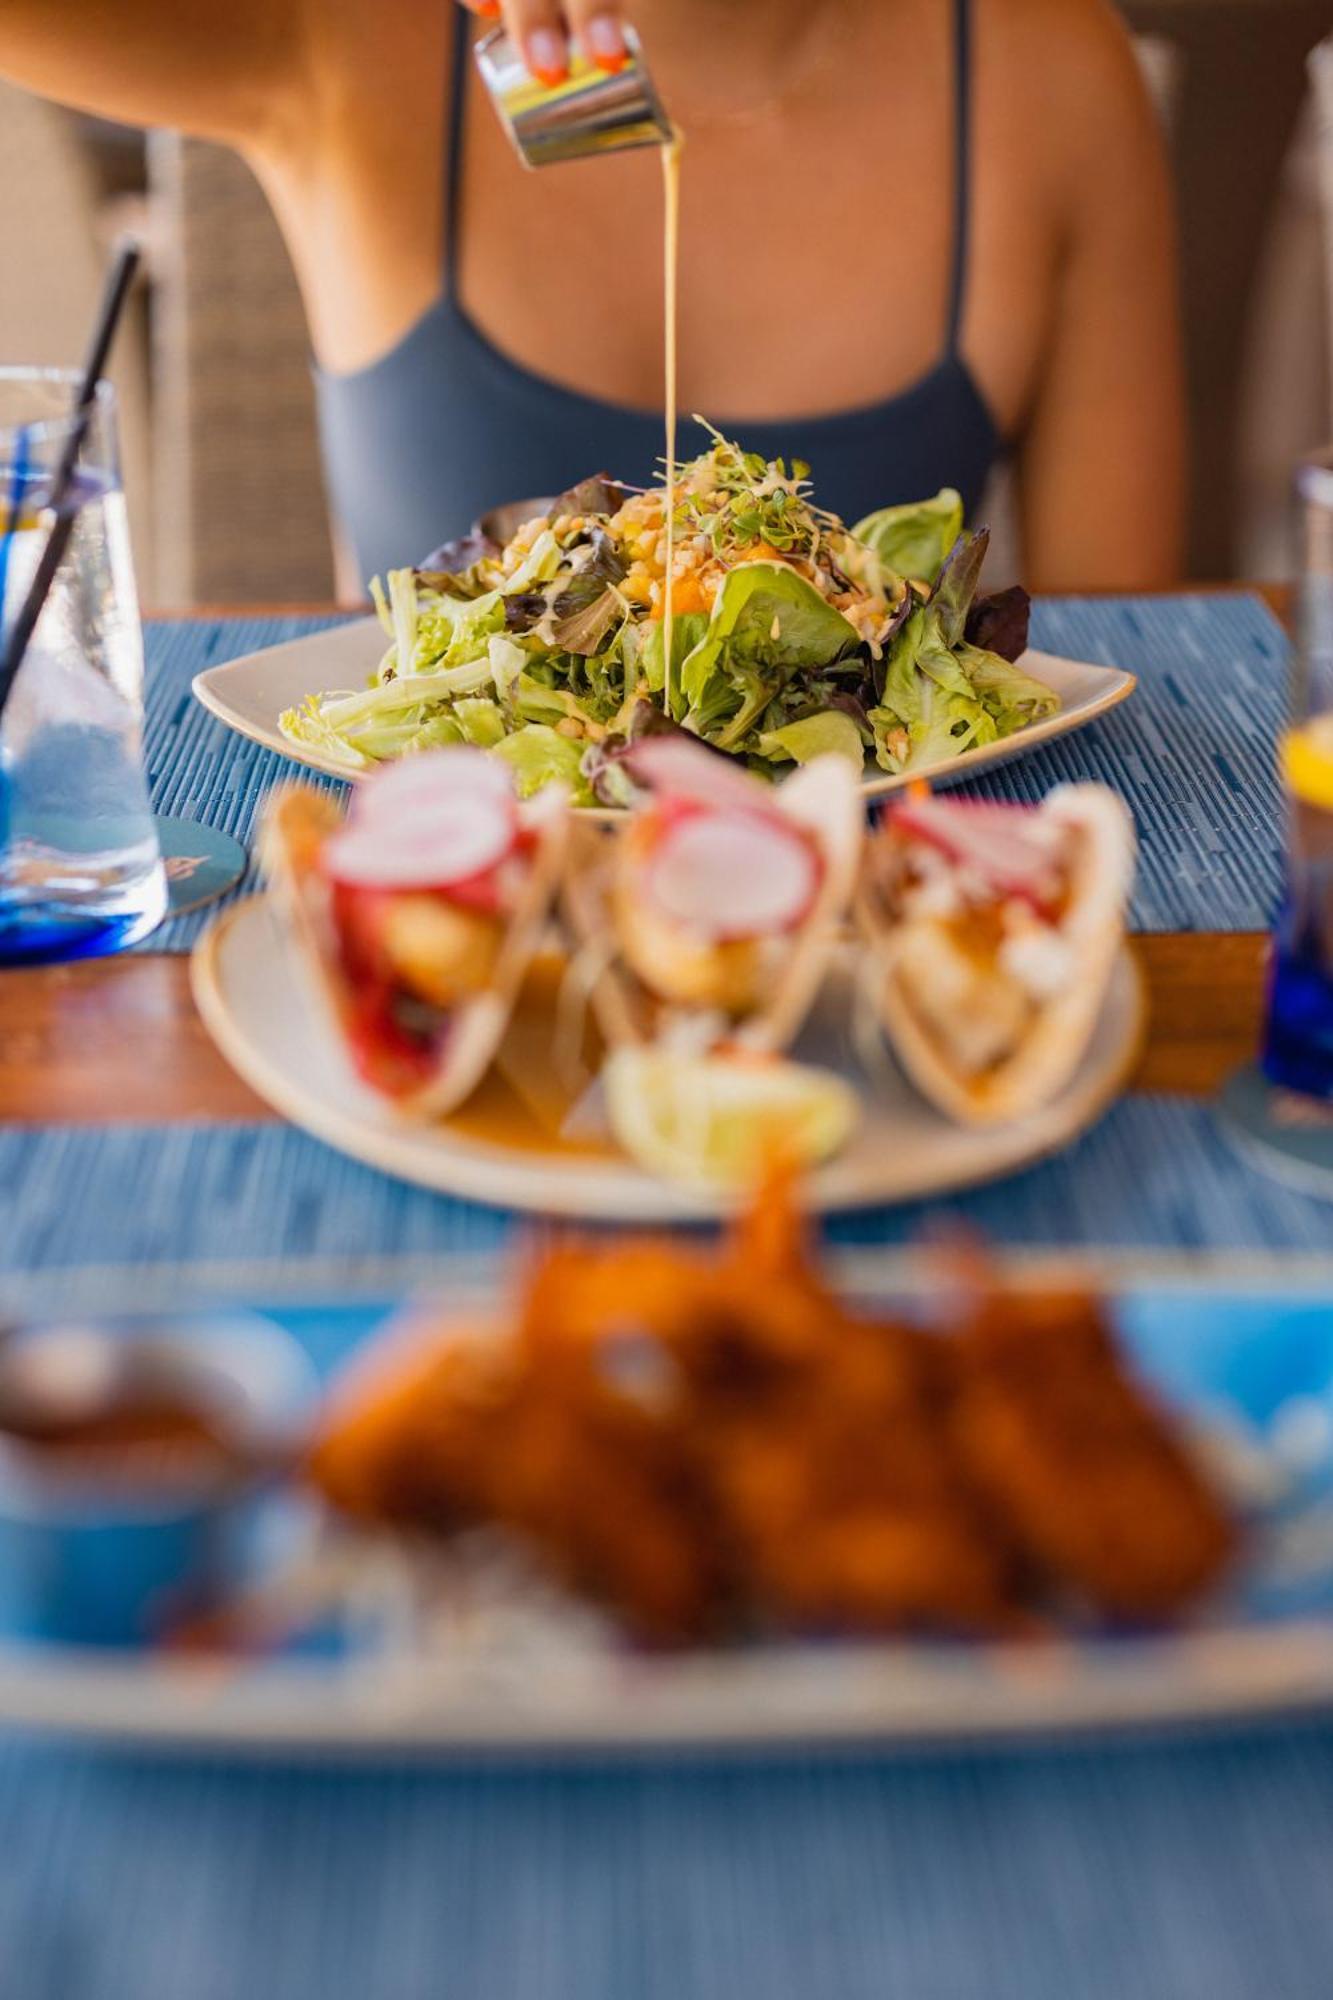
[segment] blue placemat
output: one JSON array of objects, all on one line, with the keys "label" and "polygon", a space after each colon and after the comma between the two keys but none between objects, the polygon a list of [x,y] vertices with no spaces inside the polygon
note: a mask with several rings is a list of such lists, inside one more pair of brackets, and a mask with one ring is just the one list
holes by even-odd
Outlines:
[{"label": "blue placemat", "polygon": [[276,1768],[156,1767],[16,1745],[0,1751],[0,1953],[15,2000],[1083,2000],[1327,2000],[1333,1958],[1333,1736],[1312,1730],[1208,1746],[718,1770],[661,1767],[598,1772],[322,1773]]},{"label": "blue placemat", "polygon": [[[277,1764],[155,1763],[0,1737],[0,1991],[27,2000],[366,2000],[894,2000],[1253,2000],[1324,2000],[1333,1958],[1333,1733],[1312,1727],[1187,1745],[1141,1745],[816,1763],[793,1759],[717,1768],[662,1759],[623,1768],[316,1771]],[[208,1259],[257,1284],[266,1271],[319,1286],[385,1255],[407,1260],[496,1245],[511,1225],[503,1215],[395,1186],[283,1126],[0,1130],[1,1254],[17,1269]],[[1219,1141],[1207,1108],[1173,1099],[1127,1099],[1068,1156],[948,1205],[1003,1240],[1326,1248],[1331,1211],[1252,1176]],[[922,1210],[847,1218],[832,1232],[851,1241],[897,1241],[921,1224]]]},{"label": "blue placemat", "polygon": [[[397,1183],[283,1124],[60,1127],[0,1130],[0,1272],[33,1273],[83,1266],[204,1266],[257,1274],[277,1270],[286,1282],[302,1272],[330,1279],[498,1248],[522,1221],[507,1213]],[[901,1244],[944,1215],[960,1216],[997,1241],[1028,1245],[1077,1244],[1174,1248],[1333,1250],[1333,1208],[1274,1183],[1251,1170],[1221,1136],[1208,1106],[1175,1098],[1129,1097],[1063,1156],[991,1186],[942,1202],[855,1213],[831,1221],[830,1240],[851,1245]]]},{"label": "blue placemat", "polygon": [[[250,846],[258,803],[275,781],[297,774],[296,766],[229,731],[196,702],[191,691],[192,678],[209,666],[338,625],[342,618],[290,616],[151,620],[146,624],[145,747],[154,811],[205,822]],[[165,923],[138,950],[186,952],[215,918],[218,903]],[[253,864],[229,899],[249,893],[256,884]],[[329,782],[304,772],[317,785]]]},{"label": "blue placemat", "polygon": [[[1255,597],[1225,595],[1044,601],[1035,608],[1034,643],[1049,651],[1133,670],[1142,682],[1133,699],[1096,725],[977,781],[968,789],[987,797],[1032,799],[1062,779],[1103,778],[1115,784],[1134,809],[1143,852],[1131,920],[1141,930],[1246,930],[1266,928],[1278,893],[1279,827],[1272,749],[1281,714],[1287,645],[1277,622]],[[204,667],[325,628],[336,619],[269,618],[161,622],[148,626],[147,751],[157,811],[202,819],[248,842],[258,798],[290,766],[282,758],[231,734],[192,701],[189,681]],[[163,926],[146,949],[187,950],[212,915],[206,911]]]}]

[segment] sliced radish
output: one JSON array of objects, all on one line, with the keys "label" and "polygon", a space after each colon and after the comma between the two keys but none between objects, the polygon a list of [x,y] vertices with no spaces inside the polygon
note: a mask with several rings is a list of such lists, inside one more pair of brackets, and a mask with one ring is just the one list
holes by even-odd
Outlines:
[{"label": "sliced radish", "polygon": [[659,795],[720,809],[729,807],[758,814],[775,814],[770,787],[683,733],[646,738],[623,756],[623,762],[632,777]]},{"label": "sliced radish", "polygon": [[662,835],[647,870],[647,893],[663,916],[701,935],[720,941],[790,931],[809,910],[820,881],[820,862],[810,843],[780,821],[730,810],[725,813],[700,813],[682,819]]},{"label": "sliced radish", "polygon": [[512,775],[507,765],[478,748],[460,745],[411,754],[381,768],[363,781],[354,794],[350,815],[353,820],[379,822],[382,816],[396,823],[401,813],[416,806],[480,795],[513,801]]},{"label": "sliced radish", "polygon": [[1064,844],[1063,830],[1032,807],[952,802],[929,798],[905,803],[892,811],[891,826],[932,846],[962,866],[969,867],[1000,890],[1044,899],[1059,893],[1060,881],[1059,857]]},{"label": "sliced radish", "polygon": [[512,797],[474,791],[442,797],[403,801],[396,813],[350,819],[323,847],[323,868],[336,883],[372,889],[431,889],[469,882],[493,869],[511,853],[519,836]]}]

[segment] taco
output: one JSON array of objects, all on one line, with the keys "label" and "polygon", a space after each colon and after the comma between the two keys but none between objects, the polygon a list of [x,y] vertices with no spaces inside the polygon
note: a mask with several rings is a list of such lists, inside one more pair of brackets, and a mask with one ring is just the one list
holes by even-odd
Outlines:
[{"label": "taco", "polygon": [[443,1115],[461,1103],[479,1083],[498,1048],[555,897],[564,860],[568,810],[559,788],[547,788],[530,801],[517,801],[507,769],[478,750],[453,747],[419,754],[378,774],[359,788],[346,816],[330,796],[306,786],[283,786],[268,799],[261,841],[264,862],[303,958],[362,1079],[406,1110],[421,1116]]},{"label": "taco", "polygon": [[642,801],[614,832],[580,826],[566,880],[565,910],[577,940],[598,962],[590,993],[602,1033],[612,1046],[677,1043],[699,1053],[725,1044],[775,1053],[790,1045],[816,996],[853,892],[865,825],[856,768],[837,754],[815,759],[777,788],[757,780],[684,734],[645,737],[624,759]]},{"label": "taco", "polygon": [[1089,1047],[1120,947],[1134,859],[1133,823],[1122,801],[1100,784],[1058,786],[1038,808],[922,798],[893,808],[868,846],[858,899],[858,917],[869,946],[877,1014],[903,1067],[925,1097],[948,1116],[970,1124],[1000,1123],[1023,1116],[1045,1104],[1067,1084]]}]

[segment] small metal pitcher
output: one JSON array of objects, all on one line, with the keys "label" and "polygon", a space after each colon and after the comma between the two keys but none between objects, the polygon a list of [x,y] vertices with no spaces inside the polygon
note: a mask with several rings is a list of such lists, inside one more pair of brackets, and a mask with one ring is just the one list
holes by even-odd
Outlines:
[{"label": "small metal pitcher", "polygon": [[476,44],[475,55],[484,83],[522,162],[532,168],[614,151],[669,144],[676,133],[660,101],[635,31],[627,25],[621,29],[629,55],[622,69],[612,75],[573,52],[568,79],[554,85],[543,84],[531,76],[506,29],[497,27]]}]

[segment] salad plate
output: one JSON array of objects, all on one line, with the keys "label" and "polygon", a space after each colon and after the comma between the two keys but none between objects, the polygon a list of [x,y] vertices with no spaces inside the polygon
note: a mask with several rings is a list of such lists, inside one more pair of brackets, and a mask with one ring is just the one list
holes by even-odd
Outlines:
[{"label": "salad plate", "polygon": [[[660,1653],[615,1643],[597,1619],[569,1617],[538,1596],[507,1604],[504,1588],[429,1630],[407,1613],[401,1573],[362,1584],[355,1621],[245,1656],[117,1652],[42,1643],[0,1642],[0,1718],[19,1724],[159,1750],[338,1759],[644,1755],[686,1747],[710,1756],[861,1745],[906,1752],[933,1744],[993,1744],[1091,1731],[1178,1728],[1326,1711],[1333,1699],[1333,1267],[1325,1260],[1295,1275],[1275,1261],[1122,1256],[1098,1259],[1077,1276],[1098,1286],[1129,1365],[1158,1403],[1193,1440],[1233,1508],[1242,1535],[1233,1571],[1183,1622],[1163,1631],[1073,1629],[999,1641],[768,1639]],[[365,1344],[402,1299],[394,1290],[323,1301],[262,1292],[248,1301],[329,1366]],[[924,1299],[919,1261],[878,1251],[832,1259],[829,1274],[853,1297],[910,1311]],[[464,1259],[447,1274],[451,1309],[471,1313],[493,1304],[503,1271]],[[113,1281],[101,1293],[103,1310],[117,1309]]]},{"label": "salad plate", "polygon": [[[203,706],[234,732],[307,768],[354,782],[366,772],[331,748],[292,740],[281,730],[280,717],[330,687],[361,688],[372,678],[384,653],[384,632],[376,618],[368,617],[205,669],[193,681],[193,692]],[[1024,672],[1045,684],[1060,700],[1054,713],[1011,735],[896,775],[867,762],[862,790],[868,801],[886,796],[919,779],[938,786],[953,783],[1032,751],[1089,725],[1127,699],[1135,691],[1136,677],[1127,671],[1068,659],[1029,649],[1018,662]],[[585,816],[609,821],[621,816],[615,807],[581,807]]]},{"label": "salad plate", "polygon": [[[274,1110],[341,1152],[392,1176],[454,1195],[525,1211],[616,1221],[686,1220],[732,1206],[727,1195],[666,1183],[633,1166],[603,1133],[595,1099],[574,1110],[551,1086],[551,1009],[557,1006],[558,962],[548,961],[532,1012],[520,1005],[490,1077],[458,1112],[433,1124],[410,1118],[356,1076],[341,1039],[313,1002],[296,949],[269,898],[257,897],[227,912],[197,945],[192,964],[193,992],[208,1031],[234,1069]],[[797,1059],[846,1077],[861,1096],[862,1122],[843,1152],[812,1175],[805,1194],[813,1210],[825,1213],[934,1195],[1002,1176],[1068,1145],[1110,1105],[1137,1059],[1145,1015],[1139,975],[1128,949],[1121,949],[1088,1051],[1067,1085],[1039,1109],[1002,1126],[957,1126],[925,1102],[886,1057],[870,1071],[856,1055],[854,980],[851,953],[838,961],[792,1053]]]}]

